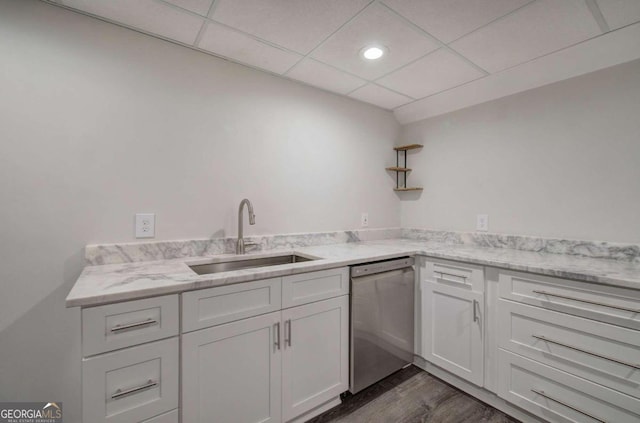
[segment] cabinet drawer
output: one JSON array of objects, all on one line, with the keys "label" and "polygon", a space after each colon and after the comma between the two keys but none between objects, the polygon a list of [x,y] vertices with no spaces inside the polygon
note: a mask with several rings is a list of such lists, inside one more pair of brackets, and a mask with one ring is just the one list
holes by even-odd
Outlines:
[{"label": "cabinet drawer", "polygon": [[500,299],[498,303],[499,346],[503,348],[633,396],[640,397],[640,331],[611,325]]},{"label": "cabinet drawer", "polygon": [[448,260],[437,259],[429,257],[425,260],[421,276],[421,280],[440,284],[444,284],[472,291],[480,292],[484,292],[484,270],[482,266]]},{"label": "cabinet drawer", "polygon": [[178,295],[165,296],[82,309],[82,341],[83,355],[88,356],[173,336],[178,334],[179,329],[178,300]]},{"label": "cabinet drawer", "polygon": [[550,422],[584,422],[637,423],[640,419],[640,400],[539,363],[500,349],[498,391],[502,398]]},{"label": "cabinet drawer", "polygon": [[269,279],[193,291],[182,294],[182,331],[187,332],[279,310],[281,306],[281,278]]},{"label": "cabinet drawer", "polygon": [[544,276],[540,275],[504,270],[499,270],[499,296],[502,298],[588,318],[640,330],[640,290],[635,290]]},{"label": "cabinet drawer", "polygon": [[349,268],[340,268],[338,269],[332,269],[283,277],[282,286],[282,307],[287,308],[339,296],[344,295],[349,293]]},{"label": "cabinet drawer", "polygon": [[179,423],[179,411],[180,410],[176,409],[169,412],[152,418],[148,420],[144,420],[144,421],[140,423]]},{"label": "cabinet drawer", "polygon": [[178,337],[159,341],[104,354],[83,360],[82,372],[83,392],[83,421],[94,423],[121,423],[140,422],[178,407],[179,344]]}]

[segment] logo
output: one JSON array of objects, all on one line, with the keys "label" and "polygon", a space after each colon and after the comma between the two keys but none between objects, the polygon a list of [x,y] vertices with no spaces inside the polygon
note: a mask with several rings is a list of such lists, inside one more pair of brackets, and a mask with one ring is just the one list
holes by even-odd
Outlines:
[{"label": "logo", "polygon": [[62,423],[63,419],[62,402],[7,402],[5,403],[0,403],[0,423]]}]

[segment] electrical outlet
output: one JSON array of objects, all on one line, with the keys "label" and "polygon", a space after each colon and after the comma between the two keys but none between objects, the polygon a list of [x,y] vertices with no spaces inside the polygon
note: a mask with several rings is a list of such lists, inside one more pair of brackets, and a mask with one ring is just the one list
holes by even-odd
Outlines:
[{"label": "electrical outlet", "polygon": [[155,214],[151,213],[139,213],[135,215],[135,238],[155,238]]},{"label": "electrical outlet", "polygon": [[484,231],[484,232],[488,231],[488,215],[486,214],[478,214],[477,216],[476,229],[478,231]]},{"label": "electrical outlet", "polygon": [[361,216],[361,226],[364,227],[368,227],[369,221],[368,213],[362,213]]}]

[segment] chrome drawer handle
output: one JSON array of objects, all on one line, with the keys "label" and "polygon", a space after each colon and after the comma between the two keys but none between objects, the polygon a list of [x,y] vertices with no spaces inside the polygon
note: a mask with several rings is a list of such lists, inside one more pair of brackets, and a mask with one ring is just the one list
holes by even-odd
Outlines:
[{"label": "chrome drawer handle", "polygon": [[280,341],[280,322],[278,322],[274,324],[274,348],[280,350],[281,346]]},{"label": "chrome drawer handle", "polygon": [[544,391],[533,389],[531,389],[532,392],[552,401],[562,405],[577,412],[586,416],[592,419],[602,423],[607,423],[606,421],[594,416],[567,403],[563,401],[554,398],[548,395]]},{"label": "chrome drawer handle", "polygon": [[473,302],[473,322],[477,322],[478,321],[477,310],[477,306],[479,305],[478,301],[474,299]]},{"label": "chrome drawer handle", "polygon": [[[291,319],[287,319],[289,320],[285,321],[285,344],[291,347],[292,330],[291,323]],[[288,327],[288,331],[287,329]]]},{"label": "chrome drawer handle", "polygon": [[158,321],[154,319],[150,319],[143,321],[129,324],[121,325],[117,325],[112,328],[111,327],[111,332],[115,332],[115,333],[129,329],[140,328],[156,324],[158,323]]},{"label": "chrome drawer handle", "polygon": [[566,296],[558,294],[551,293],[544,291],[534,290],[531,292],[538,294],[567,299],[574,301],[586,303],[606,307],[626,311],[634,313],[640,313],[640,309],[634,309],[608,304],[582,299]]},{"label": "chrome drawer handle", "polygon": [[158,386],[158,382],[150,379],[147,383],[141,386],[125,390],[117,389],[114,394],[110,395],[112,399],[116,400],[129,395],[150,389],[154,387]]},{"label": "chrome drawer handle", "polygon": [[640,369],[640,365],[630,363],[597,353],[588,351],[562,342],[550,339],[544,336],[536,335],[532,335],[532,337],[543,341],[558,345],[577,351],[593,356],[601,358],[607,360],[630,367],[636,369]]},{"label": "chrome drawer handle", "polygon": [[460,283],[460,281],[448,279],[443,277],[446,276],[457,278],[461,278],[465,281],[461,282],[466,284],[467,278],[466,276],[461,275],[457,275],[439,271],[434,270],[433,273],[436,273],[440,275],[439,279],[452,282]]}]

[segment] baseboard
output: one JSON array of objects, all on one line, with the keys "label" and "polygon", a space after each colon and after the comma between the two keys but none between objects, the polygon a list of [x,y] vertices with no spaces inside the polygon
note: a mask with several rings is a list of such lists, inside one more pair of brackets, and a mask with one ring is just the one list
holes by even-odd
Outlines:
[{"label": "baseboard", "polygon": [[302,415],[288,421],[287,423],[303,423],[331,409],[341,404],[341,400],[339,396],[338,396],[311,410],[307,412]]},{"label": "baseboard", "polygon": [[494,393],[479,387],[428,362],[420,357],[415,357],[413,364],[438,378],[487,404],[524,423],[547,423],[546,421],[535,416],[515,406],[499,397]]}]

